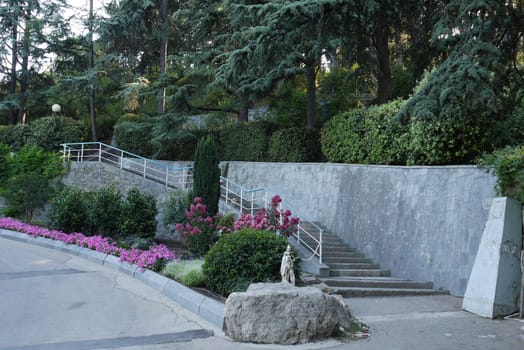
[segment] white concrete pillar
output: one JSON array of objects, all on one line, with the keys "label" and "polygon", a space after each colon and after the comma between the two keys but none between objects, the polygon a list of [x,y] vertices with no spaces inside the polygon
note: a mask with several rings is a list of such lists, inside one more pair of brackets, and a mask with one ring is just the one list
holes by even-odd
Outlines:
[{"label": "white concrete pillar", "polygon": [[494,198],[492,204],[473,267],[467,286],[463,301],[463,309],[484,317],[493,318],[510,314],[518,310],[518,298],[521,278],[520,263],[520,254],[522,247],[522,214],[520,202],[507,197]]}]

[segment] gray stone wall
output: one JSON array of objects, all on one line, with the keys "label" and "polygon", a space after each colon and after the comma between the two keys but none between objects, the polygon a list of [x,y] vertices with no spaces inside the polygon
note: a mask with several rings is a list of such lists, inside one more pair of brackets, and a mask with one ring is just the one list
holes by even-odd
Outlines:
[{"label": "gray stone wall", "polygon": [[291,203],[303,218],[320,222],[330,230],[392,272],[395,277],[434,282],[434,287],[449,290],[451,294],[463,296],[488,215],[494,194],[495,177],[473,166],[413,167],[387,166],[370,166],[335,164],[314,164],[229,162],[228,177],[233,181],[252,187],[263,186]]}]

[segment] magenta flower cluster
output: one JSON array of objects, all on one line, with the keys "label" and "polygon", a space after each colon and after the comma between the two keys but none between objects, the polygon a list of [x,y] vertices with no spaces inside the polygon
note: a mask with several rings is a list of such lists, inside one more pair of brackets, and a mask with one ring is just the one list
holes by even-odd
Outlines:
[{"label": "magenta flower cluster", "polygon": [[243,214],[235,221],[234,226],[235,232],[243,228],[252,228],[258,230],[264,230],[277,231],[288,236],[296,230],[296,227],[299,223],[299,217],[291,217],[292,214],[290,210],[283,210],[279,208],[282,200],[277,194],[271,200],[269,209],[264,208],[258,211],[255,215]]},{"label": "magenta flower cluster", "polygon": [[180,223],[176,224],[176,230],[181,233],[182,233],[183,237],[187,239],[187,236],[196,235],[204,233],[209,234],[213,233],[216,228],[216,218],[212,217],[207,214],[207,209],[206,205],[202,203],[202,198],[198,197],[195,197],[188,211],[186,211],[186,217],[188,222],[184,225]]},{"label": "magenta flower cluster", "polygon": [[142,250],[134,248],[129,250],[117,247],[116,243],[105,237],[97,236],[86,236],[81,233],[65,233],[61,231],[47,229],[42,227],[27,224],[11,218],[0,218],[0,228],[16,231],[28,234],[34,237],[38,236],[60,241],[70,244],[74,244],[106,254],[114,255],[120,257],[120,261],[138,265],[143,270],[147,268],[152,269],[159,260],[171,260],[175,259],[175,254],[169,250],[165,245],[153,245],[147,250]]}]

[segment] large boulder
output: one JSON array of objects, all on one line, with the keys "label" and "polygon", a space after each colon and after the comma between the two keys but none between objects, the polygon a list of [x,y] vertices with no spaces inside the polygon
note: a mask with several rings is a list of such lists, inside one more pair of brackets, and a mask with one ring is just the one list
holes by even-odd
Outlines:
[{"label": "large boulder", "polygon": [[280,344],[291,344],[304,343],[334,335],[341,328],[349,328],[350,322],[350,316],[347,306],[339,295],[329,295],[314,287],[296,287],[284,282],[282,283],[259,283],[250,285],[246,292],[232,293],[226,301],[225,310],[225,321],[224,325],[226,334],[233,339],[245,342]]}]

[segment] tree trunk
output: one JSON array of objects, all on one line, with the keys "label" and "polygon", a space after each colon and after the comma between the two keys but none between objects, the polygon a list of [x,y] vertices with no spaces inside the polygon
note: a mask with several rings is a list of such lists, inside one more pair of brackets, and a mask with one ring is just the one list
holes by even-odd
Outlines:
[{"label": "tree trunk", "polygon": [[158,94],[157,109],[157,113],[161,114],[165,112],[165,106],[166,88],[163,86],[166,69],[167,61],[167,0],[162,0],[161,9],[162,25],[162,29],[160,43],[160,56],[159,69],[160,71],[159,78],[161,85],[160,90]]},{"label": "tree trunk", "polygon": [[377,24],[375,27],[374,42],[377,54],[378,66],[378,87],[377,100],[378,104],[386,102],[392,98],[392,83],[390,65],[390,58],[389,41],[390,29],[387,14],[382,10],[378,17]]},{"label": "tree trunk", "polygon": [[[18,19],[13,19],[11,36],[12,34],[12,43],[11,66],[9,86],[9,94],[14,97],[16,93],[17,77],[17,73],[16,69],[18,57]],[[9,108],[8,119],[8,124],[13,125],[17,123],[16,109],[14,105],[11,104]]]},{"label": "tree trunk", "polygon": [[306,62],[307,91],[307,128],[316,128],[316,64],[312,61],[310,62]]},{"label": "tree trunk", "polygon": [[[89,88],[89,104],[91,127],[92,137],[92,141],[94,142],[98,141],[97,134],[96,124],[95,103],[95,88],[91,81]],[[94,56],[93,33],[93,0],[90,0],[89,7],[89,42],[88,65],[89,69],[93,71],[94,65]]]},{"label": "tree trunk", "polygon": [[238,112],[237,122],[241,123],[242,122],[248,122],[248,106],[246,105],[242,105],[244,106],[241,106]]},{"label": "tree trunk", "polygon": [[28,9],[25,16],[25,25],[23,37],[22,52],[22,60],[20,82],[20,86],[19,105],[17,122],[25,124],[26,120],[26,115],[27,95],[29,76],[29,56],[30,34],[30,26],[31,16],[30,9]]}]

